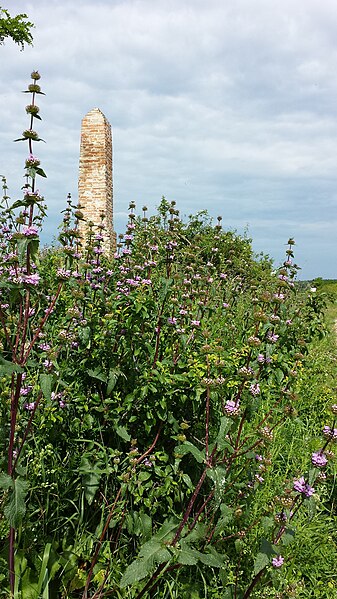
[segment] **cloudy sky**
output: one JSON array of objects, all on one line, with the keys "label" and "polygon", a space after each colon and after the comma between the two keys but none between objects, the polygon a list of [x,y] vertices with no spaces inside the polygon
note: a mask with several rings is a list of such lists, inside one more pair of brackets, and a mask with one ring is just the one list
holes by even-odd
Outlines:
[{"label": "cloudy sky", "polygon": [[49,211],[44,242],[55,237],[67,193],[76,198],[81,118],[92,108],[99,107],[112,124],[114,141],[114,205],[116,230],[123,233],[129,200],[135,200],[139,209],[146,203],[152,213],[163,195],[176,202],[183,216],[205,209],[213,216],[222,215],[224,227],[243,233],[248,227],[255,251],[270,254],[278,264],[282,259],[286,241],[291,235],[297,241],[296,258],[302,269],[300,278],[337,278],[337,75],[337,4],[335,0],[170,0],[8,0],[4,5],[13,14],[25,12],[35,24],[34,47],[21,52],[10,40],[0,47],[1,90],[0,95],[0,173],[7,176],[12,200],[19,198],[26,150],[25,145],[12,143],[28,125],[24,109],[27,98],[19,92],[28,86],[31,69],[38,69],[42,75],[41,86],[46,95],[39,98],[42,119],[37,130],[47,143],[36,145],[34,149],[49,177],[39,186],[48,203]]}]

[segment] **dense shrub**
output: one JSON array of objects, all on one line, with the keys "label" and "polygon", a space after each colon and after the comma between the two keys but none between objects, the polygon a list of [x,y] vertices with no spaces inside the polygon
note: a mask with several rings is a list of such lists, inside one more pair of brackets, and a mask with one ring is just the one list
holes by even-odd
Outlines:
[{"label": "dense shrub", "polygon": [[[315,520],[328,532],[332,522],[320,516],[328,509],[327,492],[333,472],[331,445],[337,437],[337,430],[325,413],[317,417],[304,447],[303,442],[307,426],[297,407],[310,344],[315,335],[324,333],[320,296],[295,287],[296,266],[293,260],[294,240],[289,240],[283,265],[274,271],[270,259],[253,255],[250,240],[223,229],[220,216],[215,227],[205,212],[182,221],[174,203],[163,198],[155,217],[137,216],[131,202],[126,235],[120,236],[116,254],[110,258],[104,254],[104,218],[98,229],[89,223],[87,241],[82,241],[77,228],[84,215],[69,197],[63,216],[59,248],[39,250],[39,232],[45,211],[43,199],[36,190],[36,178],[45,175],[32,151],[32,142],[40,139],[31,124],[36,117],[35,96],[40,93],[38,72],[33,74],[30,128],[22,134],[29,144],[23,199],[10,206],[5,182],[1,220],[1,358],[1,486],[4,490],[1,526],[3,596],[8,596],[8,565],[10,590],[15,597],[192,597],[231,598],[305,596],[305,579],[296,566],[294,546]],[[325,403],[337,411],[333,396]]]}]

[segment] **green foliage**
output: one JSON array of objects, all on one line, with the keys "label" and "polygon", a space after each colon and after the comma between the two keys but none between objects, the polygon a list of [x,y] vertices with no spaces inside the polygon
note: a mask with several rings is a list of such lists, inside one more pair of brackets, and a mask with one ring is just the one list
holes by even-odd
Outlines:
[{"label": "green foliage", "polygon": [[[332,447],[335,440],[336,396],[332,372],[336,362],[335,341],[327,332],[324,295],[295,283],[296,267],[293,262],[293,239],[289,240],[284,263],[276,270],[267,258],[254,256],[250,239],[222,229],[220,217],[215,227],[205,211],[182,221],[174,203],[163,199],[155,216],[138,218],[131,202],[126,235],[120,237],[114,257],[103,255],[104,222],[96,228],[89,223],[86,241],[78,230],[83,216],[69,196],[63,215],[59,248],[38,249],[39,233],[45,212],[43,198],[34,190],[41,163],[32,153],[32,143],[40,138],[27,138],[30,156],[26,161],[27,186],[22,199],[10,205],[6,182],[0,214],[1,258],[0,284],[1,470],[2,505],[0,571],[7,595],[69,599],[109,594],[118,597],[236,598],[286,596],[295,588],[299,597],[314,585],[321,590],[337,554],[335,527],[335,470]],[[308,559],[309,536],[315,539],[313,555],[323,555],[322,566]],[[31,106],[35,107],[38,73],[33,73]],[[15,570],[7,582],[7,554]],[[330,539],[330,556],[323,546],[323,535]],[[30,119],[36,118],[36,110],[30,110]]]},{"label": "green foliage", "polygon": [[31,29],[35,26],[31,22],[27,20],[28,18],[26,14],[19,14],[12,18],[8,11],[0,6],[0,45],[3,44],[6,38],[11,38],[16,44],[20,46],[23,51],[25,44],[32,45],[33,39],[31,32]]}]

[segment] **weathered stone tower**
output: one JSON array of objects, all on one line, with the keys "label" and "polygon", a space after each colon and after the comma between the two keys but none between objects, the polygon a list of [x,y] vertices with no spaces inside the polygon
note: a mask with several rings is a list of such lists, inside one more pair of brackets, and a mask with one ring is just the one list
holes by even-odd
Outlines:
[{"label": "weathered stone tower", "polygon": [[[113,189],[112,166],[112,139],[111,126],[105,116],[99,109],[95,108],[89,112],[82,120],[80,148],[79,177],[78,191],[79,199],[86,221],[91,221],[96,225],[101,224],[101,213],[105,214],[104,224],[105,226],[103,246],[107,254],[115,250],[116,242],[116,235],[113,228]],[[84,239],[87,229],[86,224],[81,222],[80,231]]]}]

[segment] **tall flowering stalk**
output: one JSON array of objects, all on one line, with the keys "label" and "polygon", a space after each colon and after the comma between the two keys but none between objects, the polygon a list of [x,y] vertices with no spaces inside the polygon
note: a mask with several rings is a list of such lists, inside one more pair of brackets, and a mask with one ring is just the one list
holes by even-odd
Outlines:
[{"label": "tall flowering stalk", "polygon": [[[42,380],[35,392],[27,379],[27,363],[60,294],[62,282],[60,282],[54,296],[49,299],[49,303],[42,315],[39,310],[43,292],[40,288],[40,276],[37,265],[39,244],[39,234],[46,211],[44,199],[37,188],[37,178],[46,176],[40,165],[40,161],[33,153],[35,143],[42,141],[34,127],[35,120],[41,120],[36,102],[37,95],[44,95],[39,84],[40,74],[36,71],[31,73],[32,82],[24,93],[31,94],[31,102],[25,107],[29,118],[29,126],[17,141],[26,141],[28,145],[28,156],[25,162],[25,183],[23,187],[23,198],[9,205],[7,193],[7,186],[4,181],[1,220],[1,264],[0,319],[4,333],[2,344],[1,370],[10,380],[9,388],[10,398],[10,411],[7,462],[7,475],[1,474],[1,486],[10,491],[4,511],[10,524],[9,539],[9,568],[10,590],[13,597],[15,585],[15,573],[14,562],[16,531],[25,512],[25,498],[28,488],[28,483],[23,476],[23,470],[19,466],[19,459],[33,423],[34,416],[44,394],[43,388],[47,380]],[[24,428],[17,426],[23,410],[29,413],[29,418]]]}]

